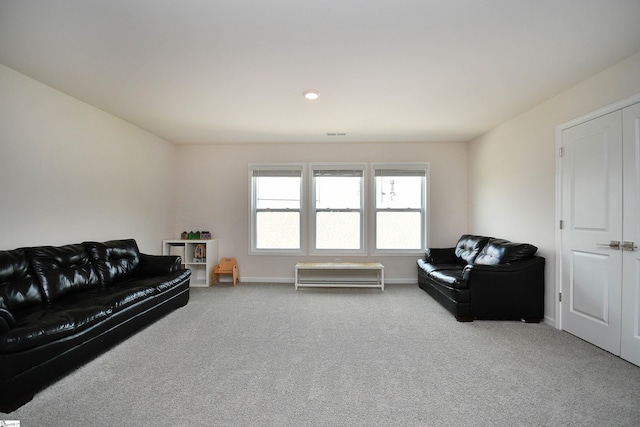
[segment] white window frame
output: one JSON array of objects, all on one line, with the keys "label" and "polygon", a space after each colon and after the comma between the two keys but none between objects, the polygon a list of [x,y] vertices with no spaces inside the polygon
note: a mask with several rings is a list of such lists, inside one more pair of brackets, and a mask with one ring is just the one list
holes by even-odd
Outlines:
[{"label": "white window frame", "polygon": [[[302,163],[272,164],[255,164],[251,163],[248,168],[249,184],[249,204],[250,208],[249,223],[249,255],[304,255],[307,244],[306,238],[307,234],[307,212],[306,191],[304,191],[306,183],[306,165]],[[258,171],[275,172],[300,171],[300,212],[299,237],[300,247],[295,249],[265,249],[257,248],[257,237],[256,222],[258,210],[256,204],[256,193],[254,173]]]},{"label": "white window frame", "polygon": [[[427,162],[415,163],[371,163],[370,205],[370,220],[371,226],[370,230],[371,240],[370,254],[375,255],[423,255],[426,247],[428,247],[429,229],[429,194],[430,172],[430,164]],[[421,227],[421,248],[417,249],[377,249],[377,215],[378,209],[376,205],[377,188],[376,183],[376,178],[377,172],[382,170],[391,171],[424,171],[424,178],[422,182],[421,197],[422,201],[421,214],[422,212]],[[416,211],[413,209],[407,209],[407,211]],[[404,211],[397,209],[395,211]]]},{"label": "white window frame", "polygon": [[[368,218],[367,209],[368,173],[367,163],[310,163],[309,172],[309,241],[310,247],[309,251],[310,255],[351,255],[362,256],[367,255],[367,231]],[[316,249],[316,188],[314,176],[315,171],[333,171],[331,170],[340,171],[355,170],[362,171],[362,178],[360,188],[360,249]]]}]

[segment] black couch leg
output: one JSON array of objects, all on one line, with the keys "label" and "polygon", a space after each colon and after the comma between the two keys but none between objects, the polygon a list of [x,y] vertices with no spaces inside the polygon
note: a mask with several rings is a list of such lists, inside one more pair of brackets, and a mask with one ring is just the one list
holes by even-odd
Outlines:
[{"label": "black couch leg", "polygon": [[474,318],[473,317],[457,316],[456,315],[456,320],[459,322],[473,322],[474,320]]},{"label": "black couch leg", "polygon": [[541,319],[523,319],[525,323],[540,323]]}]

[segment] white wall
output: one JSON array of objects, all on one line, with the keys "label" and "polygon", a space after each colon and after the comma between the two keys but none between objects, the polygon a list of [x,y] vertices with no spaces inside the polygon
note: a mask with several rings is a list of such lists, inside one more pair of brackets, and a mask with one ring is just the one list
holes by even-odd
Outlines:
[{"label": "white wall", "polygon": [[174,212],[174,163],[175,146],[125,122],[1,65],[0,67],[0,249],[12,249],[20,246],[43,245],[59,245],[84,241],[135,237],[142,251],[149,253],[161,253],[161,240],[172,235],[175,227]]},{"label": "white wall", "polygon": [[545,274],[546,285],[545,314],[548,322],[554,323],[556,318],[556,268],[555,264],[556,202],[556,127],[565,122],[623,99],[640,93],[640,52],[511,120],[469,144],[469,215],[471,232],[531,243],[539,247],[539,254],[545,257],[547,264]]},{"label": "white wall", "polygon": [[[178,170],[177,189],[176,236],[182,231],[200,231],[208,228],[219,241],[219,253],[221,257],[235,257],[238,261],[241,279],[248,281],[293,281],[294,263],[300,261],[325,261],[335,259],[324,257],[309,257],[249,255],[249,198],[248,163],[268,162],[430,162],[431,222],[430,244],[434,246],[453,246],[461,234],[467,231],[467,181],[466,174],[467,144],[426,143],[422,144],[267,144],[245,145],[185,145],[177,147]],[[385,264],[385,279],[389,282],[417,282],[416,256],[400,257],[378,257],[372,258]],[[370,257],[339,257],[343,260],[369,261]]]}]

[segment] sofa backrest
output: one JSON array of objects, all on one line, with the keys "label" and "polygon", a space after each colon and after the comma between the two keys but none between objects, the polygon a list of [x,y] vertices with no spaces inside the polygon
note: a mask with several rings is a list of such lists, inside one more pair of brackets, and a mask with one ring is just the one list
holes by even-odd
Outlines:
[{"label": "sofa backrest", "polygon": [[100,286],[99,277],[84,246],[80,244],[72,244],[58,247],[48,246],[23,248],[31,262],[34,273],[40,284],[45,302],[50,303],[67,294],[83,289]]},{"label": "sofa backrest", "polygon": [[135,239],[126,239],[124,240],[113,240],[105,242],[84,242],[83,244],[89,253],[98,274],[102,286],[107,287],[126,276],[130,276],[140,263],[140,253]]},{"label": "sofa backrest", "polygon": [[537,247],[533,245],[525,243],[516,243],[503,239],[491,238],[474,261],[474,264],[489,265],[503,264],[525,259],[534,255],[537,251]]},{"label": "sofa backrest", "polygon": [[489,240],[489,237],[472,235],[462,235],[457,244],[454,251],[459,263],[463,265],[473,264],[475,259],[485,246]]},{"label": "sofa backrest", "polygon": [[24,250],[20,249],[5,251],[0,251],[0,308],[8,310],[10,312],[36,305],[42,305],[44,301],[39,282],[33,274],[30,268],[28,259]]},{"label": "sofa backrest", "polygon": [[0,251],[0,323],[12,321],[11,313],[32,306],[50,303],[67,294],[83,289],[101,286],[107,286],[131,273],[139,266],[141,257],[136,241],[131,239],[109,241],[104,243],[87,242],[56,247],[52,246],[28,247],[5,251]]}]

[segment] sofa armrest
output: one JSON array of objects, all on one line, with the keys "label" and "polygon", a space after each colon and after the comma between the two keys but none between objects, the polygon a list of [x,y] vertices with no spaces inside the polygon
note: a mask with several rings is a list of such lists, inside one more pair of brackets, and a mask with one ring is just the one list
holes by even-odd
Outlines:
[{"label": "sofa armrest", "polygon": [[136,272],[138,275],[149,276],[154,276],[172,273],[180,269],[182,260],[180,256],[166,255],[151,255],[140,253],[140,263]]},{"label": "sofa armrest", "polygon": [[511,273],[536,266],[542,263],[544,266],[544,258],[537,256],[533,256],[523,260],[498,264],[479,264],[467,265],[463,270],[476,273],[482,273],[505,274]]},{"label": "sofa armrest", "polygon": [[533,321],[542,319],[544,315],[544,274],[545,258],[534,256],[525,260],[495,265],[469,265],[464,268],[463,277],[467,282],[470,292],[473,309],[473,315],[477,318],[520,318]]},{"label": "sofa armrest", "polygon": [[428,248],[425,253],[425,261],[432,264],[458,264],[459,261],[455,254],[455,248]]},{"label": "sofa armrest", "polygon": [[0,307],[0,334],[4,333],[12,329],[16,326],[16,321],[12,314],[8,310],[4,308]]}]

